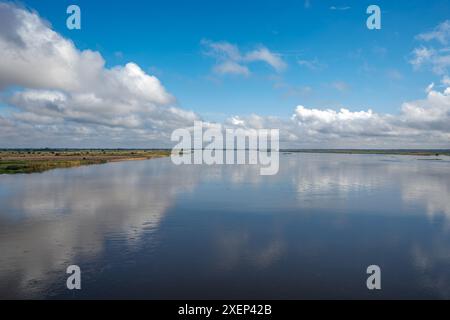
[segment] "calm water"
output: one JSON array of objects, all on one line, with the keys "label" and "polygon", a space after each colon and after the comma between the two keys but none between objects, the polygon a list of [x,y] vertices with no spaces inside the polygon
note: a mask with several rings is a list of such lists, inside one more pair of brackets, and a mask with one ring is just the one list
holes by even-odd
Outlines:
[{"label": "calm water", "polygon": [[[174,166],[169,159],[117,163],[51,171],[40,174],[0,176],[0,298],[258,298],[450,298],[450,160],[436,161],[421,161],[411,156],[298,154],[280,154],[280,173],[275,176],[260,176],[258,166]],[[382,272],[382,290],[375,292],[366,289],[366,267],[372,264],[380,265]],[[82,290],[74,292],[66,289],[66,267],[73,264],[80,265],[82,272]]]}]

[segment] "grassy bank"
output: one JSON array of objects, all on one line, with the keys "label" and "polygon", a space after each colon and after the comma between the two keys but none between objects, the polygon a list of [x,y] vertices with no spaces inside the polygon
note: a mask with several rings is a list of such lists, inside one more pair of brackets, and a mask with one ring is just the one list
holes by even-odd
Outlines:
[{"label": "grassy bank", "polygon": [[49,149],[39,150],[25,150],[0,150],[0,174],[9,174],[26,173],[41,172],[58,168],[63,168],[76,167],[85,165],[100,164],[117,161],[142,160],[170,156],[170,150],[116,150],[104,149],[74,150],[66,149],[62,150],[58,149],[53,150]]}]

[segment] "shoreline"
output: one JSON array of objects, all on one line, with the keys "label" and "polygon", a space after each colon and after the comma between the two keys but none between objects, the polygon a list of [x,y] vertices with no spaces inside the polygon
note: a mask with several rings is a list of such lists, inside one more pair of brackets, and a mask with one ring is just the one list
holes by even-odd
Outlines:
[{"label": "shoreline", "polygon": [[0,150],[0,175],[5,174],[19,174],[38,173],[59,168],[69,168],[89,165],[102,164],[113,162],[146,160],[170,156],[171,152],[167,150],[147,150],[137,149],[133,150],[111,149],[85,149],[81,150],[67,149],[62,150],[58,149],[11,149],[7,150]]},{"label": "shoreline", "polygon": [[280,149],[280,152],[287,153],[313,153],[346,154],[366,154],[389,155],[398,155],[421,156],[450,156],[450,149]]},{"label": "shoreline", "polygon": [[[113,162],[147,160],[156,158],[167,157],[171,155],[172,151],[168,149],[0,149],[0,175],[5,174],[18,174],[37,173],[59,168],[67,168],[98,164],[103,164]],[[450,149],[280,149],[279,152],[287,154],[292,153],[311,153],[318,154],[322,153],[333,154],[365,154],[388,155],[429,156],[450,156]]]}]

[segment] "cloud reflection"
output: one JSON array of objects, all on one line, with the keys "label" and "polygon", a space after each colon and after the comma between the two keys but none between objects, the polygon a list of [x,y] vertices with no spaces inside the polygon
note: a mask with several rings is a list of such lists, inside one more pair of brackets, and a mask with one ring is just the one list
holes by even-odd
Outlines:
[{"label": "cloud reflection", "polygon": [[[316,262],[328,259],[331,236],[344,247],[336,246],[332,258],[351,255],[354,242],[347,234],[358,234],[361,215],[369,213],[384,221],[382,216],[425,216],[430,223],[416,228],[425,234],[436,219],[450,220],[450,162],[445,159],[441,161],[418,161],[417,157],[399,156],[358,155],[280,154],[280,172],[274,176],[260,176],[258,166],[234,165],[200,166],[196,165],[174,166],[169,159],[117,163],[51,171],[41,174],[0,176],[0,297],[36,297],[56,282],[64,286],[65,268],[71,264],[99,259],[112,249],[123,250],[142,257],[142,246],[159,248],[161,232],[173,246],[168,261],[159,261],[159,267],[169,262],[186,263],[177,250],[203,253],[203,273],[217,271],[217,275],[243,270],[255,270],[264,277],[269,270],[284,270],[280,264],[284,263],[306,265],[304,272],[317,268]],[[448,283],[447,271],[443,269],[449,258],[447,254],[448,232],[445,228],[418,241],[407,242],[409,229],[400,224],[386,231],[381,222],[373,236],[360,240],[368,246],[375,245],[386,252],[399,248],[411,257],[415,270],[425,274],[423,285],[432,287],[446,295],[445,289]],[[189,241],[196,238],[201,246],[194,250]],[[400,248],[396,232],[407,241]],[[378,238],[377,231],[384,232],[382,242]],[[326,220],[318,216],[320,212],[327,213]],[[308,279],[307,273],[298,278]],[[185,215],[195,211],[194,217]],[[359,252],[361,259],[365,258],[364,253]],[[165,275],[165,269],[156,271]],[[157,257],[167,257],[165,252]],[[289,283],[287,274],[283,279]]]},{"label": "cloud reflection", "polygon": [[200,178],[195,169],[180,175],[180,169],[174,168],[167,170],[170,163],[158,160],[153,160],[153,165],[148,167],[145,162],[119,163],[66,170],[56,170],[40,174],[13,176],[2,176],[0,180],[0,191],[8,187],[9,193],[0,192],[2,206],[0,213],[0,284],[11,280],[11,273],[17,274],[10,286],[15,289],[33,294],[34,289],[41,290],[40,284],[55,271],[65,270],[66,266],[77,263],[80,257],[94,258],[103,250],[106,241],[127,243],[130,248],[136,246],[142,234],[151,232],[156,229],[165,212],[173,204],[176,193],[190,191]]}]

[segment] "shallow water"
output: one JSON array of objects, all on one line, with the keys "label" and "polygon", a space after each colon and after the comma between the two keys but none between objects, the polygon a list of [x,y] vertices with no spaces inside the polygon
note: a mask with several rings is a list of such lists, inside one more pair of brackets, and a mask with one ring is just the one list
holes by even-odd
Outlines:
[{"label": "shallow water", "polygon": [[[185,299],[208,298],[290,298],[450,298],[450,160],[420,162],[416,156],[313,154],[294,154],[280,154],[280,172],[274,176],[259,176],[259,167],[238,165],[210,166],[174,166],[168,158],[54,170],[39,174],[0,176],[0,298],[174,298]],[[75,264],[82,269],[82,290],[69,291],[66,287],[66,267]],[[373,264],[381,266],[382,290],[370,292],[366,286],[366,268]]]}]

